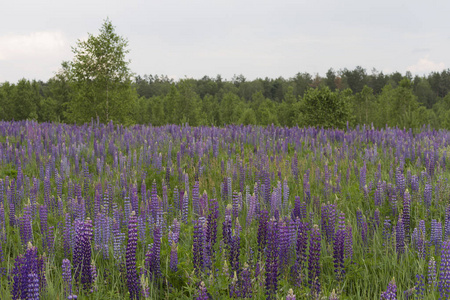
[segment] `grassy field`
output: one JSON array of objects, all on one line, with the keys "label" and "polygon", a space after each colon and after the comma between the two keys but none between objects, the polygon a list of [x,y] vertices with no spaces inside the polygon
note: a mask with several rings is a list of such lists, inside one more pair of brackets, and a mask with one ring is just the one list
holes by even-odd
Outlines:
[{"label": "grassy field", "polygon": [[[0,299],[9,299],[69,299],[76,295],[78,299],[218,299],[244,298],[266,299],[448,299],[450,291],[450,223],[448,158],[450,133],[423,128],[415,131],[390,128],[378,130],[361,127],[344,130],[242,126],[214,127],[196,127],[168,125],[163,127],[106,125],[92,123],[81,126],[25,122],[0,122]],[[395,293],[384,293],[395,281]]]}]

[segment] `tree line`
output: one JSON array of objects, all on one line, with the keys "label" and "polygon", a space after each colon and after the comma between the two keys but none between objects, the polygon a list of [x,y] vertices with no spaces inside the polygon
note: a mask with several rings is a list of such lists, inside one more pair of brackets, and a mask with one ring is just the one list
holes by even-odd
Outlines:
[{"label": "tree line", "polygon": [[221,126],[228,124],[260,125],[344,127],[348,121],[350,125],[365,124],[380,128],[385,126],[420,127],[425,124],[435,128],[450,128],[450,69],[414,77],[410,72],[385,74],[374,69],[370,73],[363,68],[336,70],[331,69],[323,76],[299,73],[290,78],[259,78],[249,81],[241,74],[227,80],[218,75],[214,77],[205,76],[201,79],[185,78],[176,81],[164,75],[152,75],[136,76],[131,73],[126,59],[128,41],[117,35],[110,21],[106,19],[98,35],[89,34],[87,41],[79,41],[73,49],[74,59],[70,62],[63,62],[60,71],[46,82],[22,79],[16,83],[0,82],[0,120],[17,120],[32,119],[42,122],[84,123],[93,120],[126,124],[151,124],[157,126],[168,124],[212,125]]}]

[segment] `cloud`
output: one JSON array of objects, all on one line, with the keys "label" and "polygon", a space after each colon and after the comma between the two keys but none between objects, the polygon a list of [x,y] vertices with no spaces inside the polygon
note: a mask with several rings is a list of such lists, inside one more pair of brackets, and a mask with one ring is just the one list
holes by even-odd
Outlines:
[{"label": "cloud", "polygon": [[437,63],[430,60],[427,55],[423,58],[419,59],[419,61],[415,64],[411,66],[407,67],[407,70],[412,72],[413,73],[428,73],[432,71],[441,71],[445,68],[445,64],[442,62]]},{"label": "cloud", "polygon": [[412,50],[412,53],[416,54],[419,53],[424,53],[429,52],[432,50],[429,48],[416,48]]},{"label": "cloud", "polygon": [[0,60],[18,60],[39,58],[59,56],[68,46],[67,40],[61,32],[35,32],[25,35],[16,35],[12,34],[0,36]]}]

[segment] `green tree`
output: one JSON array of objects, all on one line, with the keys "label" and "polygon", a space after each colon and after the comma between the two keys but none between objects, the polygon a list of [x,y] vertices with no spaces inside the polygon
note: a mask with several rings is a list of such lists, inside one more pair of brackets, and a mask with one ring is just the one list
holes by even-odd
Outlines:
[{"label": "green tree", "polygon": [[344,80],[348,85],[348,86],[353,92],[357,93],[361,92],[363,88],[366,83],[367,73],[366,75],[366,70],[360,66],[358,66],[353,70],[351,71],[345,68],[342,72],[342,76]]},{"label": "green tree", "polygon": [[250,108],[249,108],[245,110],[241,117],[239,121],[240,124],[247,125],[255,125],[256,123],[256,116],[254,111]]},{"label": "green tree", "polygon": [[11,120],[16,117],[15,116],[15,108],[16,110],[13,100],[13,96],[15,89],[15,85],[8,82],[6,82],[0,85],[0,120]]},{"label": "green tree", "polygon": [[48,80],[45,89],[44,93],[46,98],[51,98],[55,101],[56,105],[54,109],[58,119],[63,122],[67,121],[65,117],[69,102],[71,98],[71,89],[70,82],[68,77],[69,73],[68,71],[70,67],[68,62],[62,62],[62,69],[53,77]]},{"label": "green tree", "polygon": [[414,79],[414,93],[418,98],[419,103],[423,104],[427,108],[432,108],[435,103],[436,99],[436,96],[432,89],[430,84],[426,78],[416,76]]},{"label": "green tree", "polygon": [[356,119],[356,124],[370,124],[373,120],[372,114],[375,108],[375,96],[373,95],[373,91],[369,86],[365,85],[360,93],[357,93],[354,98],[353,105],[354,115]]},{"label": "green tree", "polygon": [[330,90],[334,92],[336,89],[336,76],[335,71],[331,68],[327,71],[326,76],[325,83],[330,89]]},{"label": "green tree", "polygon": [[350,104],[351,90],[347,89],[342,92],[332,92],[327,86],[314,89],[309,89],[302,100],[300,108],[303,115],[304,126],[320,126],[326,128],[334,127],[343,128],[345,127],[347,121],[351,120],[351,111]]},{"label": "green tree", "polygon": [[394,89],[393,100],[391,103],[389,120],[391,126],[402,125],[401,117],[403,113],[409,111],[413,113],[419,106],[419,103],[417,102],[417,98],[413,93],[411,81],[406,77],[399,82],[399,86]]},{"label": "green tree", "polygon": [[433,110],[437,117],[439,125],[439,127],[444,128],[448,130],[450,130],[450,94],[447,94],[444,98],[440,99],[433,107]]},{"label": "green tree", "polygon": [[21,79],[17,84],[12,95],[13,103],[15,107],[15,120],[35,119],[36,121],[38,118],[37,111],[40,104],[41,96],[39,92],[39,87],[37,82],[29,83],[31,82],[25,79]]},{"label": "green tree", "polygon": [[199,115],[200,101],[199,97],[193,88],[192,81],[188,80],[181,80],[178,84],[178,96],[175,101],[174,115],[177,118],[173,121],[178,124],[182,124],[187,123],[192,126],[197,126],[200,122]]},{"label": "green tree", "polygon": [[58,105],[57,101],[50,97],[48,97],[42,99],[40,104],[39,117],[39,121],[44,122],[49,122],[58,121],[57,109]]},{"label": "green tree", "polygon": [[237,109],[236,109],[241,101],[238,95],[235,94],[231,92],[229,92],[223,96],[223,98],[220,104],[221,108],[220,109],[221,112],[220,117],[220,121],[224,124],[236,124],[239,119],[239,117]]},{"label": "green tree", "polygon": [[183,117],[180,111],[180,115],[175,115],[176,111],[175,109],[179,101],[180,95],[177,88],[173,83],[170,89],[170,91],[164,98],[164,117],[167,123],[180,124],[181,120]]},{"label": "green tree", "polygon": [[88,122],[93,118],[99,118],[100,121],[106,123],[112,121],[120,123],[129,124],[133,122],[133,115],[134,104],[137,98],[137,92],[131,83],[131,73],[128,66],[130,62],[125,59],[125,55],[130,51],[126,48],[128,44],[127,40],[115,33],[115,29],[110,20],[107,19],[103,24],[100,30],[100,34],[97,36],[90,34],[86,41],[78,41],[77,46],[73,48],[74,58],[67,71],[71,74],[69,77],[72,83],[72,90],[71,101],[69,102],[67,116],[69,121],[80,123]]},{"label": "green tree", "polygon": [[292,86],[289,86],[282,102],[279,106],[279,111],[278,118],[280,125],[284,125],[290,127],[294,126],[297,122],[298,114],[297,108],[295,104],[297,103],[297,99],[294,94],[294,90]]},{"label": "green tree", "polygon": [[294,93],[296,97],[301,96],[299,97],[303,97],[305,92],[306,92],[312,83],[312,78],[310,74],[308,73],[297,73],[295,77],[291,79],[294,84]]}]

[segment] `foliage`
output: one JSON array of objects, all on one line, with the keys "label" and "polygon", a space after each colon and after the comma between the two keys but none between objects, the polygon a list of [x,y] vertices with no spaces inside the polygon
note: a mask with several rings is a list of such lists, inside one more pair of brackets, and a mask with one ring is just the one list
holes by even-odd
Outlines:
[{"label": "foliage", "polygon": [[353,127],[364,124],[380,128],[391,126],[419,128],[428,124],[434,128],[449,128],[450,105],[446,104],[450,88],[450,69],[421,76],[412,76],[410,72],[385,74],[374,69],[369,72],[359,65],[353,69],[328,70],[324,77],[303,72],[299,72],[290,78],[257,78],[250,80],[241,74],[227,80],[218,75],[214,77],[204,76],[199,79],[187,78],[176,80],[165,75],[134,75],[129,68],[129,61],[125,58],[129,52],[127,40],[116,33],[111,21],[107,19],[103,24],[98,35],[89,34],[87,40],[79,40],[73,49],[74,57],[72,61],[62,63],[59,71],[46,82],[22,79],[15,83],[4,82],[0,84],[0,120],[36,120],[40,122],[88,123],[95,119],[104,124],[112,121],[116,124],[151,124],[155,125],[174,124],[205,125],[249,124],[266,125],[271,124],[290,127],[305,125],[344,128],[347,122]]},{"label": "foliage", "polygon": [[303,115],[303,124],[307,126],[317,126],[327,128],[335,127],[338,128],[344,128],[351,117],[350,104],[351,91],[347,90],[342,92],[333,92],[327,87],[323,87],[321,88],[309,89],[303,98],[300,108]]},{"label": "foliage", "polygon": [[[93,122],[80,126],[29,121],[0,122],[0,294],[2,299],[11,299],[15,288],[25,289],[26,280],[16,280],[35,272],[37,268],[20,267],[21,256],[33,248],[44,263],[46,284],[39,285],[40,299],[60,299],[68,297],[68,281],[72,280],[72,293],[80,299],[129,299],[130,282],[148,299],[193,299],[198,295],[201,286],[204,298],[225,299],[251,292],[253,299],[284,299],[295,294],[298,299],[310,299],[313,291],[318,298],[377,299],[388,289],[400,299],[416,288],[425,299],[447,298],[445,289],[433,284],[428,265],[429,261],[435,262],[438,280],[448,273],[448,225],[450,218],[447,200],[450,195],[448,164],[450,137],[448,131],[423,128],[417,131],[386,127],[380,130],[366,126],[352,130],[265,126],[192,127],[188,125],[146,126],[115,126]],[[78,281],[76,262],[80,263],[80,249],[93,256],[87,274]],[[407,221],[409,226],[403,226],[405,251],[400,253],[397,246],[401,235],[396,228]],[[256,121],[252,107],[247,107],[239,120]],[[162,97],[142,98],[139,105],[148,105],[154,101],[165,101]],[[72,273],[64,274],[62,267],[65,258],[72,263]],[[131,269],[141,276],[141,281],[127,281]],[[428,111],[422,106],[412,112],[412,120]],[[210,240],[213,224],[217,224],[216,242]],[[93,288],[84,290],[82,280],[90,279]],[[187,206],[180,205],[180,196],[186,190]],[[120,246],[131,251],[125,254],[118,256]],[[130,230],[131,207],[135,212],[132,223],[134,230]],[[175,269],[172,262],[173,252],[178,255]],[[262,243],[265,230],[270,240]],[[92,224],[92,237],[88,229],[85,224]],[[200,257],[204,263],[194,268]],[[35,248],[25,245],[28,238]],[[416,279],[423,275],[423,285]]]},{"label": "foliage", "polygon": [[72,87],[71,94],[71,100],[68,104],[67,119],[71,122],[75,122],[79,124],[98,118],[100,122],[106,123],[110,121],[127,124],[133,122],[132,114],[135,108],[134,103],[138,97],[136,91],[131,84],[131,73],[125,56],[129,52],[126,48],[128,44],[127,40],[116,34],[113,24],[108,19],[103,23],[98,36],[90,34],[86,41],[78,41],[77,46],[73,48],[74,58],[68,70]]}]

